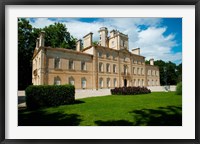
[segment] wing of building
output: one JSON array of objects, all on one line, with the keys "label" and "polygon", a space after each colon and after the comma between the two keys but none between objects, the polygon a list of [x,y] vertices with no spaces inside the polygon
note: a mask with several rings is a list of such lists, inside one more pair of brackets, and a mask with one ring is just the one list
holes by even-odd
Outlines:
[{"label": "wing of building", "polygon": [[45,47],[44,43],[45,39],[45,32],[41,32],[40,36],[36,41],[36,46],[33,57],[33,66],[32,83],[35,85],[50,85],[71,84],[75,85],[75,89],[98,89],[119,87],[128,86],[160,86],[160,79],[159,68],[156,66],[154,66],[154,61],[152,58],[150,61],[150,65],[145,64],[145,57],[140,55],[140,48],[134,48],[130,53],[129,49],[128,36],[116,30],[111,30],[108,37],[108,32],[107,28],[103,27],[99,29],[100,39],[98,44],[93,45],[93,33],[89,33],[83,37],[83,47],[80,39],[77,42],[76,50],[72,50],[61,48],[57,48]]}]

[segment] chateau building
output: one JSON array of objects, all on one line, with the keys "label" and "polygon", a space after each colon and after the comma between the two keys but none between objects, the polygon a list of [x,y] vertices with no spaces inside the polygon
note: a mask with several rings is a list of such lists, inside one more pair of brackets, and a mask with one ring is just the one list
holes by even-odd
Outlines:
[{"label": "chateau building", "polygon": [[70,84],[75,85],[75,89],[99,89],[119,87],[128,86],[160,86],[160,81],[159,68],[156,66],[154,66],[154,59],[150,59],[150,65],[145,64],[145,57],[140,55],[140,48],[136,48],[129,51],[128,35],[126,35],[116,30],[111,30],[108,37],[108,31],[106,27],[102,27],[99,31],[100,37],[98,44],[93,45],[93,33],[89,33],[83,37],[83,48],[81,40],[77,40],[76,50],[72,50],[61,48],[57,48],[45,47],[44,43],[45,39],[45,32],[41,32],[40,36],[36,41],[36,46],[33,57],[33,64],[32,83],[35,85],[51,85]]}]

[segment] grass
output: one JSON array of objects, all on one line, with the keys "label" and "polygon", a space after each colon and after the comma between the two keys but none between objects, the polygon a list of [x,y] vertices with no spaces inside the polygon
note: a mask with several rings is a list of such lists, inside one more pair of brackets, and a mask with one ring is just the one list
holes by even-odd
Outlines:
[{"label": "grass", "polygon": [[18,110],[18,125],[21,126],[182,126],[182,95],[176,95],[175,92],[155,92],[153,93],[140,95],[126,96],[107,96],[88,98],[81,99],[77,100],[75,104],[71,105],[65,105],[57,107],[45,108],[34,111],[22,110]]}]

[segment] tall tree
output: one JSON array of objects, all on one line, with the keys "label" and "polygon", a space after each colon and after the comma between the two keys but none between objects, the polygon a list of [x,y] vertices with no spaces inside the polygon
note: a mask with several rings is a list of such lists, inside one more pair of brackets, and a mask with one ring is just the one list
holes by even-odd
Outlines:
[{"label": "tall tree", "polygon": [[45,31],[45,46],[50,46],[54,48],[62,48],[75,49],[76,47],[76,39],[72,36],[70,34],[67,30],[66,25],[65,25],[61,23],[55,23],[52,25],[47,26],[42,30]]},{"label": "tall tree", "polygon": [[33,52],[35,47],[36,35],[40,34],[39,33],[39,31],[34,31],[28,20],[24,19],[18,19],[18,89],[20,90],[24,89],[29,85],[32,83],[32,60]]}]

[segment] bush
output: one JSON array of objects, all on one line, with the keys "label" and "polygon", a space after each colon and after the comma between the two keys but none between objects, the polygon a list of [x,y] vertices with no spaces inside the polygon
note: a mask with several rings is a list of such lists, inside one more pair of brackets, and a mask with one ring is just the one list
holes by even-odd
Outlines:
[{"label": "bush", "polygon": [[36,85],[31,85],[25,89],[26,98],[26,102],[27,108],[31,109],[35,109],[43,107],[59,106],[60,105],[69,104],[74,103],[75,99],[75,87],[72,85],[42,85],[34,86]]},{"label": "bush", "polygon": [[151,91],[145,87],[120,87],[112,89],[111,90],[111,94],[114,95],[131,95],[142,94],[146,94],[151,93]]},{"label": "bush", "polygon": [[179,82],[176,87],[176,94],[178,95],[182,95],[182,82]]}]

